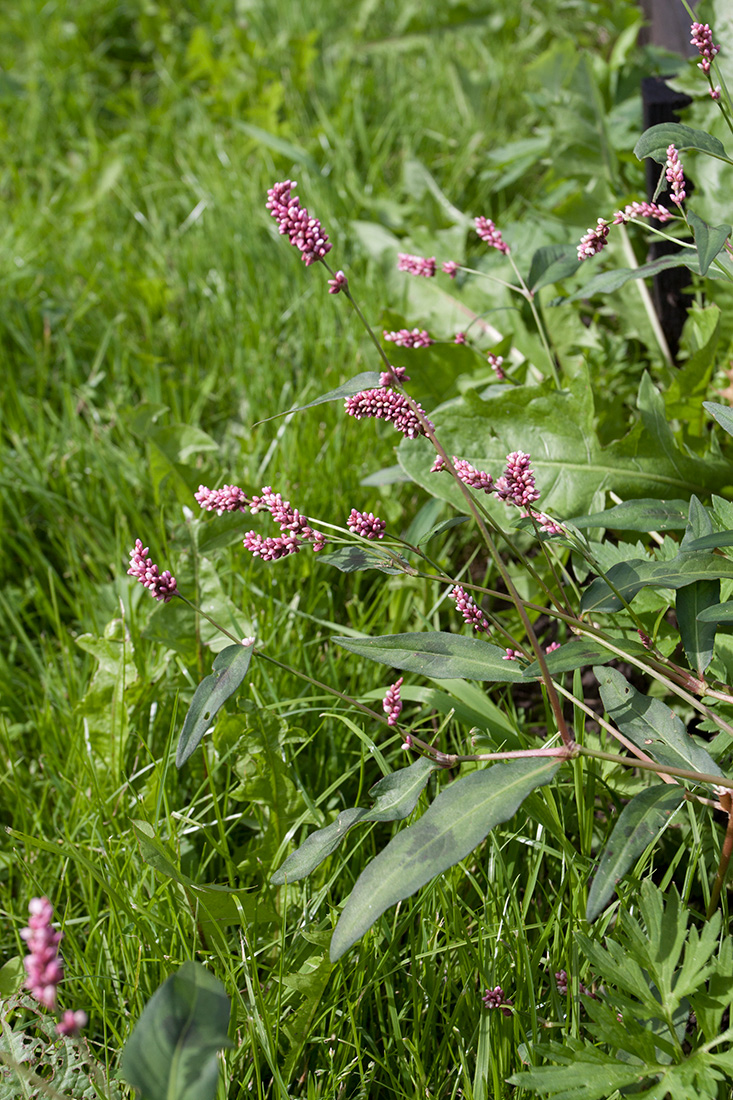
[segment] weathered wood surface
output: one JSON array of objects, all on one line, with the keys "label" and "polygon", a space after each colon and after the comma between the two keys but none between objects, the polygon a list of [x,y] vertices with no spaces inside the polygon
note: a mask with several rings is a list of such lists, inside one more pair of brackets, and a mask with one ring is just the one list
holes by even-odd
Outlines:
[{"label": "weathered wood surface", "polygon": [[[649,43],[666,48],[685,56],[693,56],[696,52],[690,41],[690,19],[679,0],[640,0],[640,5],[647,24],[639,37],[642,44]],[[691,7],[695,8],[697,0],[692,0]]]}]

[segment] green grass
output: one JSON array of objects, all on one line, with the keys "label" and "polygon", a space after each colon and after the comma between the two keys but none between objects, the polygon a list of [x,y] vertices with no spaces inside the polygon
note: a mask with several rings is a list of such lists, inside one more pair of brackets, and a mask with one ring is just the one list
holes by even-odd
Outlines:
[{"label": "green grass", "polygon": [[[460,865],[391,912],[332,970],[323,956],[339,907],[365,862],[391,835],[387,825],[357,834],[307,882],[275,891],[268,876],[304,833],[360,799],[386,769],[400,765],[399,741],[298,678],[259,661],[225,720],[179,774],[171,754],[196,682],[211,669],[210,630],[181,606],[159,607],[125,575],[128,550],[139,536],[186,590],[277,658],[359,699],[386,687],[391,673],[351,658],[329,642],[339,632],[385,633],[435,624],[437,591],[422,581],[334,573],[308,554],[269,566],[245,556],[234,534],[215,547],[216,518],[187,519],[197,484],[273,485],[308,515],[343,525],[351,507],[376,511],[402,530],[426,498],[408,486],[363,487],[361,478],[395,462],[391,433],[345,419],[339,403],[254,427],[377,364],[343,297],[329,297],[321,269],[305,269],[266,216],[264,194],[274,180],[296,176],[302,201],[322,218],[366,315],[378,326],[382,309],[408,313],[408,291],[353,223],[380,227],[416,250],[459,240],[440,199],[553,238],[564,217],[583,225],[594,198],[563,186],[574,170],[548,153],[508,175],[491,153],[551,120],[558,53],[579,43],[606,57],[632,5],[510,2],[475,5],[306,2],[164,4],[22,0],[0,16],[0,119],[2,420],[0,424],[0,729],[3,823],[10,829],[0,860],[4,954],[20,955],[28,897],[48,893],[66,930],[63,1005],[87,1008],[91,1049],[112,1075],[130,1029],[160,982],[187,957],[202,960],[222,978],[233,1001],[234,1052],[226,1058],[221,1097],[501,1097],[504,1078],[521,1067],[521,1045],[547,1028],[576,1033],[578,1004],[558,997],[551,974],[579,968],[572,943],[592,853],[566,839],[564,817],[571,805],[586,838],[593,832],[581,792],[544,793],[545,825],[509,824]],[[132,820],[148,821],[192,879],[246,887],[240,921],[203,937],[181,887],[144,861]],[[483,1011],[480,995],[502,983],[516,1006],[512,1017]],[[431,382],[433,399],[456,392],[451,378]],[[599,153],[574,150],[591,176]],[[437,186],[426,187],[418,165],[427,166]]]}]

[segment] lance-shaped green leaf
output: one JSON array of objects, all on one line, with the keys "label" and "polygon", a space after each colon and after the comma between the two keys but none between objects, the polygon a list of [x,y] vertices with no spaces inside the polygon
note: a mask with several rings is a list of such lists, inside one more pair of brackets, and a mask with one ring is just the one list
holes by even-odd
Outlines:
[{"label": "lance-shaped green leaf", "polygon": [[564,305],[592,297],[597,294],[606,294],[614,292],[630,281],[654,276],[663,271],[674,268],[685,267],[699,274],[699,263],[697,254],[690,249],[654,260],[634,268],[616,268],[601,273],[592,278],[581,288],[565,298],[554,300],[553,304]]},{"label": "lance-shaped green leaf", "polygon": [[560,765],[556,761],[540,758],[516,760],[474,772],[454,782],[441,792],[429,808],[416,823],[398,833],[361,874],[344,908],[332,938],[330,951],[331,959],[335,961],[364,934],[386,909],[411,895],[433,878],[468,855],[496,825],[508,820],[532,791],[550,781]]},{"label": "lance-shaped green leaf", "polygon": [[[589,638],[574,638],[545,656],[545,658],[550,675],[560,674],[589,665],[602,665],[617,658],[617,654]],[[632,639],[626,639],[623,643],[625,652],[641,655],[645,652],[644,647]],[[534,679],[541,675],[539,664],[536,660],[525,668],[523,673],[524,679]]]},{"label": "lance-shaped green leaf", "polygon": [[400,568],[390,561],[386,554],[381,554],[377,551],[357,546],[343,546],[328,554],[319,553],[318,560],[319,564],[331,565],[343,572],[348,573],[370,569],[375,569],[393,575],[410,570],[409,562],[404,561],[404,568]]},{"label": "lance-shaped green leaf", "polygon": [[698,254],[700,274],[704,276],[707,272],[713,260],[722,250],[732,231],[731,226],[723,224],[715,227],[711,227],[692,211],[688,211],[688,222],[692,230]]},{"label": "lance-shaped green leaf", "polygon": [[689,543],[687,549],[693,551],[708,549],[718,549],[727,546],[733,545],[733,531],[723,531],[721,532],[715,532],[696,538]]},{"label": "lance-shaped green leaf", "polygon": [[676,604],[676,615],[681,639],[690,667],[701,676],[712,660],[714,649],[717,622],[699,619],[700,614],[709,608],[718,606],[720,598],[720,580],[710,580],[698,581],[680,588],[677,593]]},{"label": "lance-shaped green leaf", "polygon": [[437,679],[456,678],[501,682],[520,682],[523,676],[515,661],[506,660],[506,651],[479,639],[441,632],[417,632],[358,639],[336,637],[334,641],[352,652],[397,669],[413,672]]},{"label": "lance-shaped green leaf", "polygon": [[650,844],[656,840],[668,823],[673,813],[684,801],[684,789],[677,785],[660,784],[645,789],[638,794],[624,807],[606,844],[588,896],[586,918],[590,923],[596,918],[613,895],[615,885]]},{"label": "lance-shaped green leaf", "polygon": [[696,581],[713,581],[717,579],[733,577],[733,561],[717,555],[700,553],[681,553],[671,560],[666,562],[653,562],[637,559],[619,563],[607,571],[607,580],[598,577],[584,592],[581,601],[581,610],[585,612],[616,612],[623,606],[623,601],[613,591],[611,585],[627,603],[643,588],[651,586],[677,590]]},{"label": "lance-shaped green leaf", "polygon": [[375,802],[371,809],[356,807],[343,810],[333,823],[312,833],[296,851],[292,853],[270,879],[273,884],[278,885],[305,877],[324,861],[342,842],[350,828],[358,822],[393,821],[405,819],[414,809],[431,773],[438,767],[435,763],[423,757],[410,766],[387,775],[369,791]]},{"label": "lance-shaped green leaf", "polygon": [[707,133],[679,123],[663,123],[651,127],[644,132],[635,145],[634,152],[638,159],[651,158],[661,164],[665,164],[667,159],[667,150],[670,144],[674,144],[677,150],[692,149],[727,159],[725,148],[719,140]]},{"label": "lance-shaped green leaf", "polygon": [[214,1100],[220,1073],[217,1051],[234,1045],[227,1035],[230,1012],[230,1003],[222,983],[200,964],[188,960],[162,984],[147,1004],[124,1048],[121,1065],[121,1074],[125,1081],[140,1091],[140,1100]]},{"label": "lance-shaped green leaf", "polygon": [[600,527],[616,530],[627,530],[643,532],[673,530],[683,530],[687,525],[688,503],[684,500],[676,500],[666,501],[653,498],[645,498],[623,502],[603,511],[581,516],[569,518],[569,522],[581,529]]},{"label": "lance-shaped green leaf", "polygon": [[733,411],[727,406],[714,402],[703,402],[703,406],[716,420],[720,425],[728,434],[733,435]]},{"label": "lance-shaped green leaf", "polygon": [[380,372],[362,372],[335,389],[324,394],[310,402],[274,415],[256,423],[254,427],[281,417],[291,415],[322,404],[346,398],[362,391],[380,386]]},{"label": "lance-shaped green leaf", "polygon": [[534,292],[543,287],[556,282],[574,274],[580,265],[577,255],[577,246],[557,244],[539,247],[533,255],[527,283],[530,290]]},{"label": "lance-shaped green leaf", "polygon": [[700,622],[705,623],[725,624],[733,621],[733,601],[728,601],[705,608],[697,614]]},{"label": "lance-shaped green leaf", "polygon": [[640,693],[615,669],[598,667],[593,671],[599,683],[602,702],[610,718],[621,731],[651,758],[664,765],[719,776],[723,774],[706,749],[694,741],[677,715],[663,702]]},{"label": "lance-shaped green leaf", "polygon": [[255,645],[229,645],[217,655],[213,663],[213,673],[202,680],[196,690],[184,722],[177,747],[176,765],[179,769],[194,752],[207,730],[211,727],[214,717],[222,706],[239,687],[248,671]]}]

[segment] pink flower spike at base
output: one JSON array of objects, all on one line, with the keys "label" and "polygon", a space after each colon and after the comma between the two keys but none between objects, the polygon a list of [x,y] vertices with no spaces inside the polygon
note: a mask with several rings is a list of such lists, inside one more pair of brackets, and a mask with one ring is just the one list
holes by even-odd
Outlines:
[{"label": "pink flower spike at base", "polygon": [[376,516],[372,513],[364,513],[352,508],[347,524],[350,530],[354,533],[371,540],[383,538],[386,527],[386,522]]},{"label": "pink flower spike at base", "polygon": [[61,1021],[56,1026],[57,1035],[70,1036],[77,1035],[81,1029],[87,1025],[88,1021],[87,1014],[82,1010],[73,1011],[69,1009],[63,1013]]},{"label": "pink flower spike at base", "polygon": [[686,197],[684,174],[683,167],[674,144],[670,144],[667,149],[666,172],[666,178],[671,190],[670,200],[680,206]]},{"label": "pink flower spike at base", "polygon": [[400,696],[400,690],[403,683],[403,677],[400,677],[394,684],[389,687],[384,697],[383,704],[383,709],[387,716],[387,723],[391,726],[396,725],[403,706]]},{"label": "pink flower spike at base", "polygon": [[127,571],[128,575],[134,576],[144,587],[148,588],[152,596],[156,599],[168,603],[178,592],[175,578],[166,570],[161,574],[157,566],[148,555],[149,547],[144,547],[141,540],[137,538],[134,549],[130,551],[130,567]]},{"label": "pink flower spike at base", "polygon": [[332,247],[318,219],[311,217],[307,209],[301,206],[299,198],[291,195],[291,190],[296,185],[295,181],[287,180],[276,184],[267,192],[268,198],[266,207],[277,221],[280,234],[288,236],[290,243],[301,252],[304,263],[308,266],[325,256]]},{"label": "pink flower spike at base", "polygon": [[201,507],[207,511],[216,511],[219,516],[226,512],[238,510],[242,512],[246,512],[250,502],[241,488],[233,485],[224,485],[221,489],[212,490],[201,484],[194,496]]},{"label": "pink flower spike at base", "polygon": [[339,270],[333,278],[328,280],[329,294],[336,294],[348,288],[348,281],[343,271]]},{"label": "pink flower spike at base", "polygon": [[27,927],[21,930],[20,934],[28,946],[29,954],[23,959],[27,976],[25,986],[36,1000],[46,1008],[53,1009],[56,1003],[57,987],[63,975],[63,964],[58,955],[58,948],[64,933],[54,931],[52,925],[53,908],[47,897],[31,898],[28,908],[30,914]]},{"label": "pink flower spike at base", "polygon": [[426,258],[410,254],[398,253],[398,270],[403,271],[418,276],[429,278],[435,276],[436,272],[436,262],[435,257]]},{"label": "pink flower spike at base", "polygon": [[534,474],[530,466],[531,456],[519,451],[510,453],[507,457],[507,464],[503,475],[497,479],[495,487],[496,495],[508,505],[514,504],[520,507],[525,507],[538,499],[541,493],[536,489]]},{"label": "pink flower spike at base", "polygon": [[503,241],[501,232],[496,227],[492,220],[484,217],[476,217],[474,220],[475,228],[478,236],[489,246],[495,248],[504,254],[510,254],[510,247]]},{"label": "pink flower spike at base", "polygon": [[609,223],[604,219],[598,218],[596,228],[589,228],[577,246],[577,255],[580,262],[599,253],[606,245],[609,232]]}]

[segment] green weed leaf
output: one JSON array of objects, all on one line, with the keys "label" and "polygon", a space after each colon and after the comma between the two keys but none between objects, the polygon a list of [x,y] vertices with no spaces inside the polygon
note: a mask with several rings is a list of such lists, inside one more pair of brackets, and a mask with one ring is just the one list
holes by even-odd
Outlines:
[{"label": "green weed leaf", "polygon": [[681,587],[677,593],[675,610],[681,639],[690,667],[701,677],[712,660],[714,649],[717,621],[704,620],[699,616],[708,609],[719,606],[720,596],[720,580],[705,580]]},{"label": "green weed leaf", "polygon": [[[389,574],[398,574],[406,571],[390,563],[390,559],[385,555],[380,555],[378,551],[357,546],[343,546],[328,554],[319,553],[318,560],[319,564],[332,565],[340,571],[346,573],[362,571],[369,569],[376,569]],[[406,561],[404,567],[409,567]]]},{"label": "green weed leaf", "polygon": [[369,371],[360,373],[338,387],[301,406],[295,407],[255,423],[253,427],[266,423],[284,416],[291,415],[322,404],[346,398],[364,390],[379,387],[380,383],[380,372]]},{"label": "green weed leaf", "polygon": [[596,578],[584,592],[581,601],[581,610],[585,612],[616,612],[622,608],[624,602],[614,593],[612,586],[627,603],[644,587],[670,588],[676,590],[697,581],[714,581],[724,578],[733,578],[733,561],[718,555],[699,553],[681,553],[669,561],[653,562],[640,559],[635,559],[612,566],[606,574],[607,580]]},{"label": "green weed leaf", "polygon": [[524,677],[515,662],[506,660],[506,651],[479,639],[441,632],[418,632],[359,639],[336,637],[334,641],[351,652],[397,669],[413,672],[436,679],[455,678],[500,682],[519,682]]},{"label": "green weed leaf", "polygon": [[416,823],[402,830],[367,867],[358,880],[345,906],[332,938],[330,952],[332,961],[336,961],[364,934],[386,909],[414,893],[430,880],[468,855],[485,837],[494,826],[509,819],[533,789],[549,782],[560,765],[552,760],[531,759],[513,761],[477,771],[452,783],[438,795],[430,807]]},{"label": "green weed leaf", "polygon": [[[547,668],[552,676],[590,665],[597,664],[601,665],[615,659],[617,655],[598,643],[598,644],[587,638],[573,638],[558,649],[546,655]],[[540,667],[536,660],[525,668],[523,674],[525,679],[533,679],[540,676]],[[644,647],[633,640],[624,640],[624,647],[628,653],[644,653]]]},{"label": "green weed leaf", "polygon": [[586,911],[586,920],[593,922],[612,896],[615,885],[634,863],[650,843],[655,840],[666,826],[672,814],[684,802],[684,790],[679,786],[659,784],[641,791],[624,807],[606,844],[588,896]]},{"label": "green weed leaf", "polygon": [[725,601],[705,608],[698,613],[698,618],[701,623],[706,623],[723,624],[733,622],[733,601]]},{"label": "green weed leaf", "polygon": [[577,255],[577,246],[571,245],[549,245],[543,246],[536,250],[532,258],[527,284],[530,290],[534,292],[543,287],[554,283],[574,274],[580,265]]},{"label": "green weed leaf", "polygon": [[186,716],[177,747],[176,765],[179,769],[194,752],[207,730],[211,727],[214,717],[226,701],[240,686],[248,670],[255,646],[231,645],[220,651],[213,663],[213,674],[209,675],[198,685]]},{"label": "green weed leaf", "polygon": [[705,276],[713,260],[724,248],[726,241],[733,231],[730,225],[723,225],[711,227],[692,211],[688,211],[688,221],[692,230],[698,253],[700,275]]},{"label": "green weed leaf", "polygon": [[723,773],[707,751],[690,737],[683,723],[664,702],[639,693],[616,669],[596,668],[594,673],[599,683],[601,698],[608,715],[621,731],[649,756],[664,765],[721,776]]},{"label": "green weed leaf", "polygon": [[603,511],[571,518],[567,521],[580,529],[599,527],[615,530],[627,530],[643,532],[673,530],[683,530],[687,525],[688,501],[680,500],[665,501],[652,498],[644,498],[624,502]]},{"label": "green weed leaf", "polygon": [[592,278],[581,288],[565,298],[555,300],[552,304],[565,305],[581,300],[591,298],[597,294],[608,294],[616,291],[630,281],[654,276],[666,270],[685,266],[695,273],[699,273],[698,259],[696,254],[690,250],[662,257],[634,268],[616,268],[601,273]]},{"label": "green weed leaf", "polygon": [[227,1035],[230,1011],[229,999],[221,982],[198,963],[187,961],[159,987],[146,1006],[124,1048],[121,1065],[121,1073],[125,1081],[140,1091],[142,1100],[214,1100],[220,1071],[217,1051],[233,1046]]},{"label": "green weed leaf", "polygon": [[692,149],[727,159],[725,149],[719,140],[707,133],[679,123],[663,123],[651,127],[644,132],[635,145],[634,152],[638,159],[651,158],[662,165],[666,162],[668,145],[674,144],[678,151]]},{"label": "green weed leaf", "polygon": [[729,435],[733,435],[733,411],[727,406],[713,402],[703,402],[703,407],[710,413]]}]

